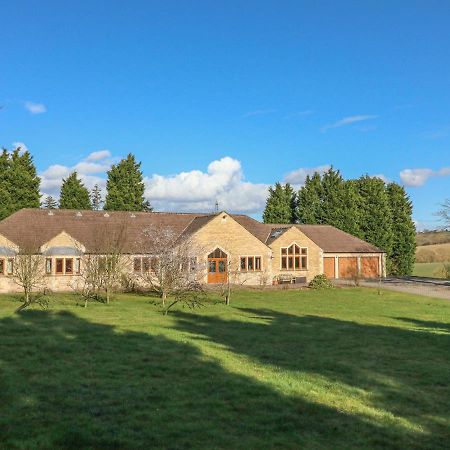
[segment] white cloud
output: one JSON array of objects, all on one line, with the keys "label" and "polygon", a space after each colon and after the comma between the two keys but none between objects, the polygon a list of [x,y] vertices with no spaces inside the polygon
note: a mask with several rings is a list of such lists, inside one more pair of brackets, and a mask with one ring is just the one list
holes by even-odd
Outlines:
[{"label": "white cloud", "polygon": [[259,110],[251,111],[244,114],[243,115],[242,117],[245,118],[262,115],[265,115],[270,114],[276,112],[276,110],[274,109],[261,109]]},{"label": "white cloud", "polygon": [[157,209],[183,211],[212,211],[216,200],[221,210],[249,213],[260,212],[264,207],[267,195],[268,185],[264,184],[256,184],[245,181],[240,161],[229,157],[224,157],[219,160],[214,161],[209,164],[206,172],[194,170],[169,176],[154,175],[146,180],[146,196]]},{"label": "white cloud", "polygon": [[307,175],[311,176],[315,173],[323,174],[325,172],[330,169],[331,165],[323,165],[318,167],[308,168],[300,168],[289,173],[285,177],[284,181],[293,185],[304,185]]},{"label": "white cloud", "polygon": [[355,116],[351,116],[345,117],[331,124],[326,125],[322,127],[321,132],[325,132],[330,129],[337,128],[349,125],[360,122],[362,122],[375,119],[379,117],[378,115],[353,115]]},{"label": "white cloud", "polygon": [[26,101],[24,104],[25,109],[31,113],[32,114],[40,114],[44,113],[48,110],[47,109],[45,105],[41,103],[35,103],[30,101]]},{"label": "white cloud", "polygon": [[429,178],[434,177],[443,177],[450,176],[450,167],[444,167],[440,169],[435,171],[435,170],[428,168],[409,169],[405,169],[400,172],[400,178],[404,185],[412,187],[418,187],[422,186],[427,182]]},{"label": "white cloud", "polygon": [[39,174],[41,181],[41,186],[42,196],[51,195],[54,197],[58,197],[63,178],[65,178],[71,173],[76,170],[80,178],[88,189],[92,189],[96,183],[103,190],[106,186],[105,173],[118,158],[111,158],[111,153],[106,149],[101,151],[93,152],[73,166],[68,166],[56,164],[50,166],[45,170]]},{"label": "white cloud", "polygon": [[85,158],[86,161],[91,162],[95,162],[101,160],[103,160],[112,156],[110,151],[108,150],[99,150],[101,151],[96,151],[89,154],[88,157]]},{"label": "white cloud", "polygon": [[[269,186],[265,184],[256,184],[245,180],[240,161],[227,156],[209,163],[206,171],[193,170],[165,176],[156,174],[145,178],[145,195],[150,201],[156,210],[169,211],[188,211],[209,212],[214,210],[216,200],[220,209],[232,212],[253,213],[261,212],[264,207]],[[97,183],[104,192],[106,185],[106,172],[117,158],[113,158],[110,152],[105,151],[102,155],[103,159],[99,159],[99,152],[94,152],[73,166],[54,164],[39,174],[41,178],[41,189],[44,195],[51,195],[58,198],[62,179],[68,176],[75,169],[86,186],[91,189]]]},{"label": "white cloud", "polygon": [[25,143],[18,141],[12,143],[13,149],[21,148],[20,152],[23,153],[29,150]]}]

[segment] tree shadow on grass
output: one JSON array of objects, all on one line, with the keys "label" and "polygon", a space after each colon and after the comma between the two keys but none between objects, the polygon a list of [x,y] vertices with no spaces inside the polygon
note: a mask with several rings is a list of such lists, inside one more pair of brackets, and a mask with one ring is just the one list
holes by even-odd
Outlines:
[{"label": "tree shadow on grass", "polygon": [[450,323],[446,323],[426,320],[420,320],[415,318],[401,317],[394,317],[394,319],[398,320],[415,325],[425,331],[445,333],[450,333]]},{"label": "tree shadow on grass", "polygon": [[152,336],[144,333],[116,331],[112,326],[91,323],[70,313],[54,313],[42,311],[27,311],[19,315],[0,320],[0,447],[7,449],[54,449],[203,448],[245,449],[252,448],[319,448],[333,441],[333,448],[386,448],[388,443],[395,447],[395,434],[389,442],[384,435],[380,438],[380,426],[363,419],[325,407],[285,396],[250,378],[230,373],[215,362],[209,361],[192,345],[172,341],[162,336]]},{"label": "tree shadow on grass", "polygon": [[[386,441],[388,447],[399,445],[404,447],[447,448],[450,441],[450,406],[448,400],[450,396],[450,337],[445,334],[427,333],[393,327],[367,325],[314,316],[296,316],[263,309],[239,309],[254,321],[224,320],[216,316],[203,316],[180,312],[176,313],[178,329],[191,333],[199,339],[215,342],[235,353],[247,356],[264,365],[290,371],[294,375],[318,375],[330,381],[361,390],[365,393],[368,404],[422,427],[423,433],[413,432],[405,433],[399,429],[379,427],[378,438]],[[433,327],[447,328],[448,324],[433,323]],[[343,416],[336,414],[335,423],[339,422]],[[369,439],[364,447],[373,445]]]}]

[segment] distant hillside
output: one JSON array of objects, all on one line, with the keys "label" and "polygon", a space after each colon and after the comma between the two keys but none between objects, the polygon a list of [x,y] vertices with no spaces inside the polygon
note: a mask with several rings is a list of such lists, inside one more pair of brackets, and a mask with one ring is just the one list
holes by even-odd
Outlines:
[{"label": "distant hillside", "polygon": [[450,242],[441,244],[427,245],[418,246],[416,252],[416,263],[427,263],[450,262]]},{"label": "distant hillside", "polygon": [[418,246],[425,246],[437,244],[441,244],[450,243],[450,231],[429,231],[417,233],[416,238]]}]

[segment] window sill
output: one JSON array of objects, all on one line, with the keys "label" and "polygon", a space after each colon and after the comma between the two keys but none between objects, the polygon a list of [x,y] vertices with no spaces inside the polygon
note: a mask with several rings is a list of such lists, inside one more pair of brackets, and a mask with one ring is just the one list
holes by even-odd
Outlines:
[{"label": "window sill", "polygon": [[282,269],[284,268],[280,269],[280,271],[287,272],[306,272],[310,269],[306,268],[308,269]]}]

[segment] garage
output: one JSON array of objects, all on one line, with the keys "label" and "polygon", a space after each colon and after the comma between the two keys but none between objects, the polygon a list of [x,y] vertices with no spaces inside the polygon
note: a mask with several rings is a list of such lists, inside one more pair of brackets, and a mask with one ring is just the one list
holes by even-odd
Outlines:
[{"label": "garage", "polygon": [[344,257],[340,256],[338,259],[339,274],[339,278],[347,279],[355,277],[358,271],[358,264],[357,257]]},{"label": "garage", "polygon": [[324,273],[327,277],[328,278],[332,279],[336,278],[335,267],[335,257],[324,257],[323,260]]},{"label": "garage", "polygon": [[379,257],[361,257],[360,263],[361,275],[364,278],[375,278],[379,277]]}]

